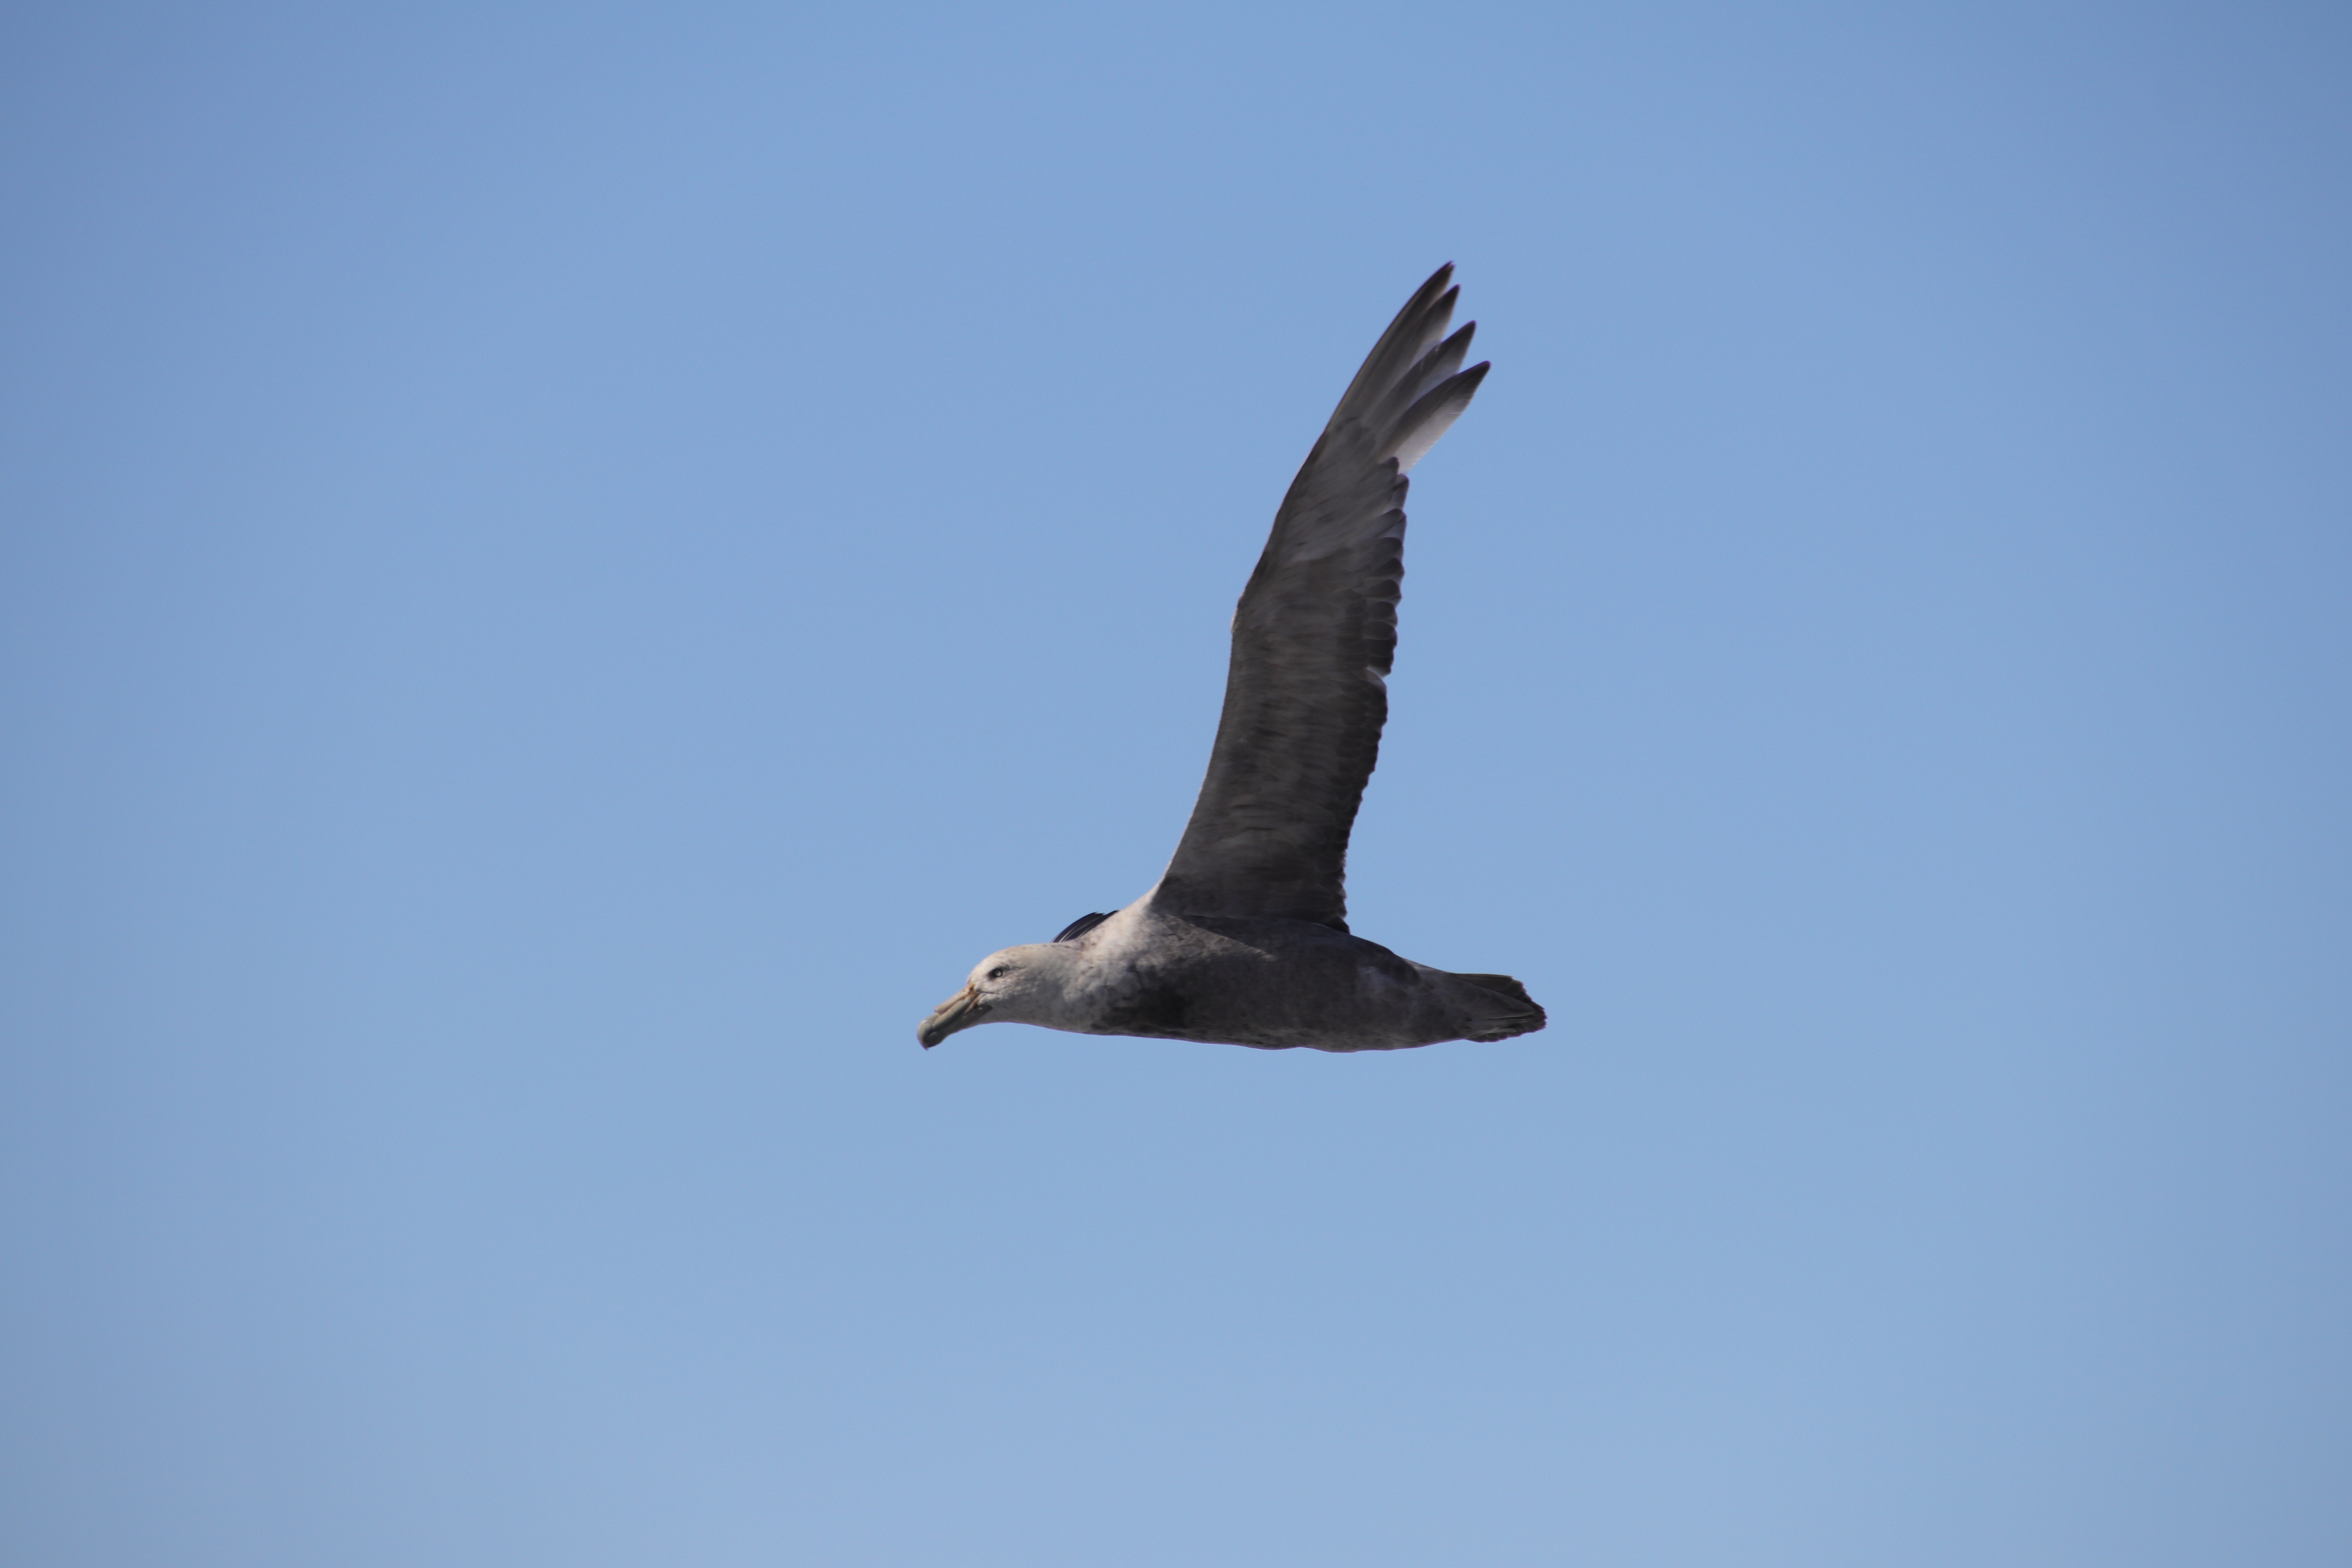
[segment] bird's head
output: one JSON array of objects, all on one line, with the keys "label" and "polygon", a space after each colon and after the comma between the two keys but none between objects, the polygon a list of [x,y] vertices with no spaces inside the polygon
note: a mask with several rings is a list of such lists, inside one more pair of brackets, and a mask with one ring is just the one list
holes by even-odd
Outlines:
[{"label": "bird's head", "polygon": [[926,1048],[936,1046],[950,1035],[984,1022],[1024,1022],[1067,1028],[1071,984],[1080,960],[1066,943],[1036,943],[1010,947],[991,955],[974,968],[962,989],[931,1013],[918,1028],[918,1038]]}]

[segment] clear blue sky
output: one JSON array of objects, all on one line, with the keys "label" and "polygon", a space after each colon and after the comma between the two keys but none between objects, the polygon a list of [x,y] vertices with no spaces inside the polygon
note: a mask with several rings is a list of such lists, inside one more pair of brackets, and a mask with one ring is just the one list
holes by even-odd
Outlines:
[{"label": "clear blue sky", "polygon": [[[0,1557],[16,1568],[1251,1568],[1559,1564],[1595,1568],[2328,1568],[2352,1560],[2352,16],[2326,5],[28,5],[0,23],[0,612],[6,928],[0,948]],[[1140,893],[1173,847],[1214,726],[1226,620],[1282,489],[1366,346],[1413,285],[1452,258],[1495,373],[1417,477],[1393,718],[1352,860],[1357,930],[1423,961],[1523,976],[1553,1025],[1513,1042],[1351,1058],[983,1027],[924,1054],[911,1028],[981,954]]]}]

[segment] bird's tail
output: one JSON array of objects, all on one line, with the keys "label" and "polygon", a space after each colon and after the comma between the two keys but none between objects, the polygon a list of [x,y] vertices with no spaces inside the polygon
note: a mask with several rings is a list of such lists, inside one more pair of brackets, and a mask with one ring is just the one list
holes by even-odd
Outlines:
[{"label": "bird's tail", "polygon": [[1463,998],[1471,1011],[1471,1026],[1465,1037],[1475,1041],[1498,1040],[1542,1029],[1548,1021],[1543,1008],[1536,1003],[1520,982],[1507,975],[1483,973],[1455,973],[1454,978],[1475,988]]}]

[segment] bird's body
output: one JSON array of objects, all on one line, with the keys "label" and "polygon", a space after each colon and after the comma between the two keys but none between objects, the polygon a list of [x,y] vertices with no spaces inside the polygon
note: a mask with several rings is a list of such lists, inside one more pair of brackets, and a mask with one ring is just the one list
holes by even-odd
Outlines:
[{"label": "bird's body", "polygon": [[[1454,974],[1412,963],[1377,944],[1318,923],[1282,919],[1170,914],[1146,897],[1069,941],[1005,950],[986,967],[1014,963],[1031,973],[1030,1021],[1078,1033],[1150,1037],[1275,1048],[1305,1047],[1336,1051],[1401,1048],[1459,1038],[1501,1038],[1539,1025],[1542,1014],[1513,981],[1502,976]],[[985,1002],[974,1023],[997,1010]]]},{"label": "bird's body", "polygon": [[981,1021],[1023,1021],[1067,1031],[1334,1051],[1402,1048],[1460,1038],[1496,1040],[1542,1028],[1545,1016],[1517,981],[1503,975],[1454,973],[1413,963],[1347,931],[1343,869],[1347,841],[1386,717],[1385,678],[1393,654],[1408,470],[1468,405],[1487,366],[1460,369],[1474,328],[1444,337],[1455,295],[1447,266],[1420,289],[1375,346],[1293,483],[1236,613],[1225,703],[1202,794],[1165,875],[1144,897],[1111,916],[1087,916],[1053,942],[1008,948],[982,962],[960,994],[931,1014],[918,1033],[926,1047]]}]

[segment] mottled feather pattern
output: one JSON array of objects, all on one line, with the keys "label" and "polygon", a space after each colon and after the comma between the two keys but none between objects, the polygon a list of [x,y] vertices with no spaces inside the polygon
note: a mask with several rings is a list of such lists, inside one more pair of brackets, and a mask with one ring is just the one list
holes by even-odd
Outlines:
[{"label": "mottled feather pattern", "polygon": [[1344,869],[1347,841],[1377,753],[1387,709],[1385,680],[1395,653],[1408,469],[1467,406],[1488,366],[1459,371],[1475,326],[1445,337],[1456,296],[1447,266],[1423,285],[1376,343],[1292,484],[1235,614],[1225,703],[1202,792],[1158,895],[1170,910],[1303,920],[1345,931]]}]

